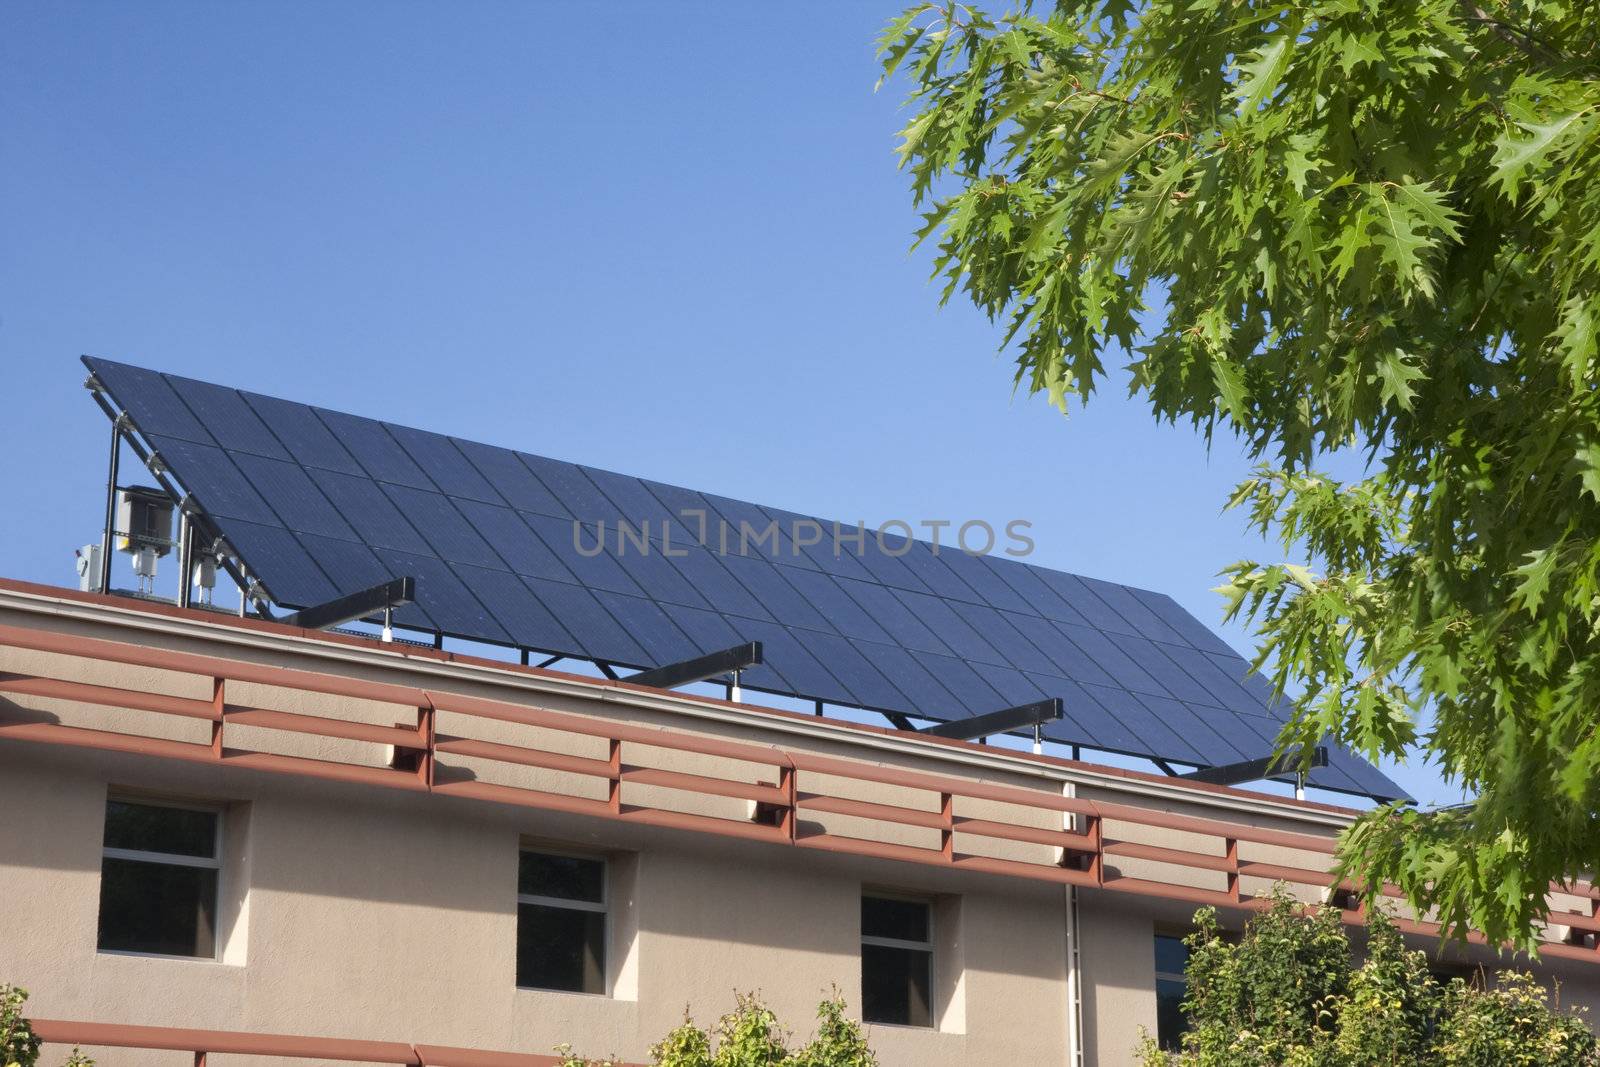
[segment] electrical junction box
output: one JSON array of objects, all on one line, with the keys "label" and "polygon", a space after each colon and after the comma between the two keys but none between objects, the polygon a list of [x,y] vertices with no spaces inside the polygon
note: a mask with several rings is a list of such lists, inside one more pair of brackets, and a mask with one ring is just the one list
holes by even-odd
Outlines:
[{"label": "electrical junction box", "polygon": [[163,490],[148,487],[135,486],[118,490],[116,521],[117,549],[130,555],[151,552],[157,557],[165,556],[171,551],[174,504]]}]

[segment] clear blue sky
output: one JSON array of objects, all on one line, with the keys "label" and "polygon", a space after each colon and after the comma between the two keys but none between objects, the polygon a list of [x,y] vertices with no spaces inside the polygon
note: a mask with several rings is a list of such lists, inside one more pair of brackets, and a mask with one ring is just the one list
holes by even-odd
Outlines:
[{"label": "clear blue sky", "polygon": [[[1115,386],[1070,419],[1012,390],[1010,360],[996,355],[998,331],[966,305],[939,311],[926,257],[907,254],[916,219],[892,150],[901,119],[896,91],[876,92],[872,39],[894,4],[75,4],[14,2],[0,7],[0,358],[6,402],[0,440],[25,510],[6,530],[3,574],[70,585],[73,547],[99,536],[108,427],[82,387],[78,354],[87,352],[839,519],[1032,521],[1037,563],[1166,591],[1244,650],[1249,634],[1221,626],[1215,573],[1237,557],[1272,555],[1219,506],[1246,466],[1226,441],[1209,453],[1190,430],[1159,427]],[[1390,769],[1421,799],[1453,798],[1425,768]]]}]

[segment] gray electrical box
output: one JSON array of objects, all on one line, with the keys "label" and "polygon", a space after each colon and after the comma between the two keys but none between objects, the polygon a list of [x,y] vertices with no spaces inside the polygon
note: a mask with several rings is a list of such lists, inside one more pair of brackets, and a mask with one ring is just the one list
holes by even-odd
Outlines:
[{"label": "gray electrical box", "polygon": [[135,486],[119,490],[116,517],[117,549],[131,555],[150,550],[158,558],[169,553],[173,544],[172,537],[174,505],[165,492],[155,488]]}]

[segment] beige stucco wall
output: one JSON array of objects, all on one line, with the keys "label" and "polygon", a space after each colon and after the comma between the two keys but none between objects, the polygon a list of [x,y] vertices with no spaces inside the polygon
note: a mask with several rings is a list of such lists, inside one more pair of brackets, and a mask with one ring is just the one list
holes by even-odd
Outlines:
[{"label": "beige stucco wall", "polygon": [[[782,1018],[805,1032],[820,998],[834,987],[859,1005],[859,898],[863,885],[912,891],[936,897],[941,960],[938,1030],[873,1027],[885,1065],[962,1064],[983,1050],[1016,1062],[1063,1062],[1065,960],[1060,890],[1004,880],[927,879],[919,869],[723,841],[701,842],[660,831],[619,836],[539,813],[308,782],[0,742],[0,975],[33,991],[29,1010],[39,1017],[383,1039],[539,1052],[565,1040],[591,1052],[644,1060],[648,1046],[690,1011],[704,1023],[732,1006],[734,991],[757,989]],[[111,788],[226,801],[224,896],[242,890],[247,904],[234,929],[224,931],[223,962],[142,958],[95,951],[103,806]],[[612,855],[611,995],[603,997],[517,990],[514,983],[516,854],[528,838]],[[170,1062],[172,1058],[118,1051],[104,1063]]]}]

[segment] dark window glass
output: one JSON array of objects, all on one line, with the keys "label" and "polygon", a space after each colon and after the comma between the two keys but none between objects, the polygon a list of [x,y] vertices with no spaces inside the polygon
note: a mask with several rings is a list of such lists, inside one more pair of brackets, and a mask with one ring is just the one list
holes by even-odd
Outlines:
[{"label": "dark window glass", "polygon": [[1188,958],[1188,949],[1181,938],[1167,935],[1157,935],[1155,939],[1155,968],[1158,973],[1181,977],[1185,974]]},{"label": "dark window glass", "polygon": [[518,909],[517,984],[521,987],[591,993],[605,993],[604,951],[605,913],[520,902]]},{"label": "dark window glass", "polygon": [[206,957],[215,955],[218,878],[217,843],[218,813],[112,799],[107,802],[97,944],[101,950]]},{"label": "dark window glass", "polygon": [[929,940],[929,907],[927,903],[886,898],[862,897],[862,936],[924,943]]},{"label": "dark window glass", "polygon": [[518,894],[597,903],[604,902],[604,864],[601,860],[526,852],[520,855]]},{"label": "dark window glass", "polygon": [[932,956],[930,904],[923,902],[864,896],[861,905],[862,941],[862,1017],[869,1022],[916,1026],[932,1026],[931,985]]},{"label": "dark window glass", "polygon": [[930,985],[931,951],[864,944],[862,948],[862,1008],[864,1021],[925,1027],[931,1025]]},{"label": "dark window glass", "polygon": [[199,858],[215,858],[217,813],[135,803],[112,799],[107,806],[104,841],[105,848],[152,852]]},{"label": "dark window glass", "polygon": [[1167,935],[1157,935],[1155,939],[1155,955],[1157,1014],[1157,1040],[1162,1049],[1176,1052],[1181,1046],[1181,1035],[1188,1030],[1188,1021],[1181,1004],[1186,996],[1186,982],[1185,971],[1188,960],[1188,949],[1180,938]]},{"label": "dark window glass", "polygon": [[215,919],[218,871],[213,868],[109,858],[103,860],[99,922],[98,948],[105,950],[206,957],[215,955]]},{"label": "dark window glass", "polygon": [[1181,1035],[1187,1030],[1187,1019],[1182,1008],[1186,987],[1184,982],[1159,977],[1156,982],[1158,1043],[1163,1050],[1179,1051]]}]

